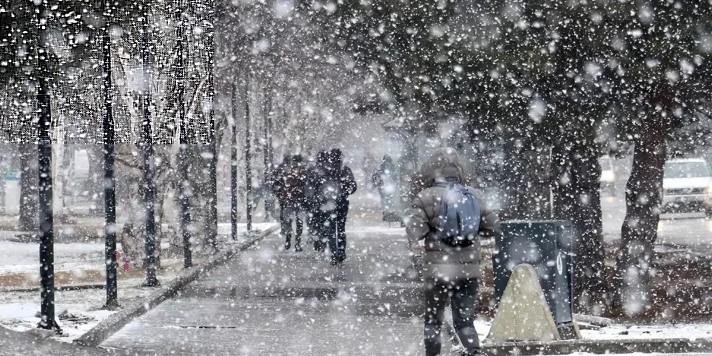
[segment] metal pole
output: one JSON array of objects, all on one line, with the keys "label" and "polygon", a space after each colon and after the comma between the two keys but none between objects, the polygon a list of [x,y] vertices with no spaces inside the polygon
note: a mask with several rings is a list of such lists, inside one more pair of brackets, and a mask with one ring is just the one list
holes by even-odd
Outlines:
[{"label": "metal pole", "polygon": [[209,203],[210,228],[208,237],[213,253],[218,253],[218,248],[217,234],[218,224],[217,199],[217,156],[215,132],[214,107],[215,90],[214,81],[214,59],[215,47],[214,40],[215,30],[214,21],[216,21],[215,14],[215,5],[213,1],[208,1],[208,21],[206,24],[207,29],[208,73],[208,79],[209,131],[209,154],[210,158],[209,169],[209,192],[210,196]]},{"label": "metal pole", "polygon": [[181,213],[181,229],[183,237],[184,259],[184,268],[189,268],[192,266],[191,233],[190,229],[191,219],[190,204],[191,190],[189,172],[190,165],[188,158],[188,139],[187,135],[188,124],[186,116],[184,97],[185,87],[185,68],[184,66],[186,57],[185,48],[185,19],[182,15],[182,0],[177,0],[175,12],[175,19],[177,23],[176,35],[177,41],[177,71],[176,75],[178,111],[180,126],[180,156],[179,165],[181,184],[181,193],[180,197]]},{"label": "metal pole", "polygon": [[250,92],[249,88],[250,84],[250,76],[248,72],[246,80],[245,114],[246,129],[245,134],[246,139],[245,146],[246,176],[246,215],[247,225],[246,229],[248,233],[252,231],[252,194],[251,159],[251,155],[250,148],[251,150],[250,111]]},{"label": "metal pole", "polygon": [[142,31],[141,54],[143,62],[143,147],[143,200],[145,212],[145,251],[146,259],[145,263],[146,273],[146,277],[145,286],[153,287],[159,285],[156,275],[156,257],[154,207],[154,189],[153,172],[154,168],[152,142],[152,133],[150,115],[150,107],[151,103],[150,86],[151,74],[150,65],[148,11],[148,5],[143,15]]},{"label": "metal pole", "polygon": [[[109,24],[106,20],[102,33],[103,69],[103,86],[104,104],[103,127],[104,162],[104,171],[105,245],[106,273],[106,309],[114,309],[119,306],[117,292],[116,230],[115,176],[114,172],[115,156],[115,139],[114,122],[112,108],[112,92],[111,43],[109,32]],[[106,0],[102,0],[102,5],[104,16],[109,17]]]},{"label": "metal pole", "polygon": [[38,130],[39,202],[39,223],[40,247],[39,251],[41,288],[41,320],[38,327],[44,329],[54,330],[59,334],[63,333],[55,321],[54,287],[54,257],[53,234],[53,215],[52,163],[52,154],[50,133],[51,129],[51,115],[50,96],[48,88],[49,64],[47,45],[43,37],[43,33],[46,27],[46,9],[44,0],[37,4],[37,30],[38,80],[37,99],[39,115]]},{"label": "metal pole", "polygon": [[236,96],[237,89],[234,82],[232,85],[231,105],[232,111],[232,118],[233,116],[231,131],[231,207],[231,234],[232,240],[237,240],[237,192],[237,177],[238,173],[237,166],[238,165],[237,158],[237,101]]}]

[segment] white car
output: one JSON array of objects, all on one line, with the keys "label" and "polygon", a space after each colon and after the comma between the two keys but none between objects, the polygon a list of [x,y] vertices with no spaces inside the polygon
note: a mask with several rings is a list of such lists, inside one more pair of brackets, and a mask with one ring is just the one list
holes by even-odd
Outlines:
[{"label": "white car", "polygon": [[687,159],[674,159],[667,162],[664,167],[664,173],[663,186],[664,190],[662,206],[664,212],[673,212],[704,211],[708,217],[712,217],[712,174],[706,161],[701,158],[691,158]]},{"label": "white car", "polygon": [[601,167],[600,186],[601,191],[607,190],[611,196],[615,196],[616,192],[616,186],[615,188],[616,178],[614,168],[613,159],[609,156],[603,156],[599,158],[599,163]]}]

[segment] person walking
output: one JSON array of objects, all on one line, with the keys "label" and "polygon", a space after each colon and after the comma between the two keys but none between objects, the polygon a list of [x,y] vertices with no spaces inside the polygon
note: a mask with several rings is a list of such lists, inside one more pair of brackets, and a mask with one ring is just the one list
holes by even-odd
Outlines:
[{"label": "person walking", "polygon": [[328,159],[328,152],[323,150],[318,152],[314,160],[314,164],[307,170],[304,201],[304,206],[307,213],[307,218],[309,230],[310,238],[316,251],[323,252],[326,245],[326,240],[321,240],[322,231],[321,227],[326,220],[325,215],[320,209],[318,190],[325,180],[326,174],[326,167]]},{"label": "person walking", "polygon": [[306,173],[303,164],[302,156],[296,155],[294,156],[285,156],[284,162],[275,170],[272,185],[273,191],[279,202],[280,206],[280,218],[282,234],[285,240],[284,249],[289,250],[291,246],[292,228],[293,224],[296,224],[295,244],[295,252],[302,252],[301,241],[301,237],[303,230],[303,223],[301,217],[303,208]]},{"label": "person walking", "polygon": [[379,167],[372,176],[371,181],[374,187],[378,190],[381,202],[381,210],[385,221],[388,213],[392,213],[394,208],[393,203],[393,196],[397,188],[397,180],[395,168],[392,158],[388,155],[384,155],[383,159]]},{"label": "person walking", "polygon": [[478,336],[474,326],[480,268],[480,235],[494,235],[499,233],[500,225],[498,218],[486,205],[481,193],[471,187],[465,186],[465,176],[456,151],[451,148],[444,148],[436,151],[421,169],[423,188],[412,201],[412,215],[408,220],[406,229],[408,237],[411,241],[423,241],[425,250],[423,271],[426,283],[425,300],[426,308],[424,326],[424,340],[426,356],[440,355],[441,349],[440,335],[446,303],[451,300],[453,323],[460,340],[465,349],[464,356],[481,355]]},{"label": "person walking", "polygon": [[346,236],[345,229],[349,206],[348,196],[354,193],[358,187],[351,169],[343,164],[342,153],[340,149],[333,149],[327,153],[327,159],[324,171],[324,175],[320,181],[320,185],[317,190],[318,200],[318,209],[322,215],[322,220],[319,227],[321,231],[320,238],[321,243],[327,242],[332,255],[331,264],[335,266],[341,265],[346,257]]}]

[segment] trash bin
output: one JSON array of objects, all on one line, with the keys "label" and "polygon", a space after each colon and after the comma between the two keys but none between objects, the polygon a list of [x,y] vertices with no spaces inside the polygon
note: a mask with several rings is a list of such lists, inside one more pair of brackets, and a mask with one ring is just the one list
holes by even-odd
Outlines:
[{"label": "trash bin", "polygon": [[493,256],[493,263],[495,275],[495,297],[498,304],[503,294],[513,270],[518,264],[527,263],[534,267],[557,328],[569,330],[573,324],[573,315],[572,302],[573,296],[572,229],[570,221],[555,220],[545,221],[508,221],[501,224],[501,235],[495,240],[496,250]]}]

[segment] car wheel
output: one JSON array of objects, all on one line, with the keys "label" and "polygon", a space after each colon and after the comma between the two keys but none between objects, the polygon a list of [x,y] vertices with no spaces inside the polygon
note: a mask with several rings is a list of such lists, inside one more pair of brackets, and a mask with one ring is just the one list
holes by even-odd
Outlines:
[{"label": "car wheel", "polygon": [[712,208],[710,208],[705,210],[705,214],[708,219],[711,218],[712,218]]}]

